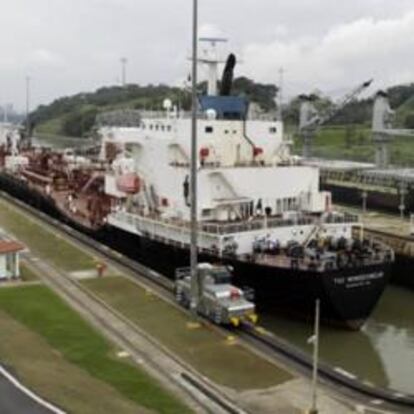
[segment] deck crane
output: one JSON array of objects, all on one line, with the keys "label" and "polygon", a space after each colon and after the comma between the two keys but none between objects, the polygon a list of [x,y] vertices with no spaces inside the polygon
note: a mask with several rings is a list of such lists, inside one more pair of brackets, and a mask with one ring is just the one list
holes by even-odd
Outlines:
[{"label": "deck crane", "polygon": [[303,142],[303,158],[310,158],[312,154],[312,143],[319,127],[326,123],[330,120],[338,113],[349,103],[370,86],[373,80],[369,80],[361,84],[347,94],[336,104],[334,106],[323,112],[318,111],[315,106],[314,103],[317,98],[315,95],[300,95],[301,104],[300,107],[299,134]]},{"label": "deck crane", "polygon": [[387,168],[389,165],[389,146],[394,137],[399,136],[414,137],[414,130],[406,129],[394,129],[392,125],[395,117],[395,111],[392,110],[389,101],[389,97],[387,93],[383,91],[379,91],[376,95],[374,103],[372,126],[372,137],[375,147],[375,160],[377,168]]}]

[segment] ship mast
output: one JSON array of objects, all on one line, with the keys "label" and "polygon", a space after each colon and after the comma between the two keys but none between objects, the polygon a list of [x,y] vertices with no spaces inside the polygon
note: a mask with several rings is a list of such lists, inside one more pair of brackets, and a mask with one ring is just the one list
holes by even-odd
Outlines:
[{"label": "ship mast", "polygon": [[191,300],[190,307],[193,312],[197,313],[199,298],[198,267],[198,257],[197,246],[198,242],[197,203],[197,116],[198,110],[197,81],[198,73],[197,69],[198,61],[198,0],[193,0],[193,28],[192,51],[192,124],[191,147],[191,240],[190,255],[191,277]]},{"label": "ship mast", "polygon": [[203,37],[197,40],[201,42],[210,44],[210,50],[204,50],[203,56],[197,62],[203,63],[207,66],[208,70],[208,96],[217,96],[218,92],[217,90],[218,74],[218,65],[221,63],[227,63],[218,58],[217,43],[226,43],[227,39],[216,37]]}]

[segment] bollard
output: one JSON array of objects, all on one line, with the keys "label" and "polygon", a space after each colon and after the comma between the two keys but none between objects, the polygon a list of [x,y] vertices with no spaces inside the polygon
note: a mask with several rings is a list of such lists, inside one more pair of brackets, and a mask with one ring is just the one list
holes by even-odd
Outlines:
[{"label": "bollard", "polygon": [[104,263],[99,263],[96,265],[97,273],[98,277],[102,277],[103,276],[105,271],[107,267]]}]

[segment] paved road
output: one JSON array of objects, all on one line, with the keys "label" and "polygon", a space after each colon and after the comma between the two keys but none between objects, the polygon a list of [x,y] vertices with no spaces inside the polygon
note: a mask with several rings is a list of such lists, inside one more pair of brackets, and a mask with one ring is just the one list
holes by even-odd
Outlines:
[{"label": "paved road", "polygon": [[53,412],[42,406],[36,402],[19,389],[0,373],[0,414],[50,414]]}]

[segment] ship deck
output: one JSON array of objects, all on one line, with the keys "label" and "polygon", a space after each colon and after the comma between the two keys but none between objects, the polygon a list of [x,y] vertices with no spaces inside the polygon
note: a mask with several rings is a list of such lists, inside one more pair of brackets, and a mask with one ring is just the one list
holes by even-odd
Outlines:
[{"label": "ship deck", "polygon": [[329,271],[333,271],[345,268],[357,268],[381,264],[393,259],[391,258],[387,259],[387,251],[382,252],[376,256],[371,256],[358,259],[354,259],[347,263],[339,267],[337,260],[337,253],[328,250],[324,253],[332,256],[329,257],[318,259],[307,256],[299,258],[291,257],[283,253],[279,254],[257,253],[244,258],[244,261],[250,261],[263,266],[285,269],[289,269],[297,271],[323,273]]},{"label": "ship deck", "polygon": [[74,220],[74,221],[87,228],[93,229],[94,227],[91,221],[90,217],[90,213],[88,213],[87,198],[83,197],[76,198],[76,208],[71,208],[69,203],[68,198],[72,192],[70,191],[60,191],[58,192],[54,192],[51,195],[55,202],[57,207],[61,210],[64,215]]},{"label": "ship deck", "polygon": [[56,207],[61,213],[63,215],[84,228],[92,230],[96,230],[99,226],[94,226],[91,220],[91,216],[88,210],[88,201],[87,197],[77,197],[76,202],[72,204],[77,207],[71,208],[69,201],[69,196],[74,192],[71,190],[51,190],[49,194],[46,193],[44,186],[35,184],[31,181],[30,186],[36,191],[42,194],[46,198],[50,198],[54,203]]},{"label": "ship deck", "polygon": [[296,260],[288,256],[281,254],[277,255],[265,254],[255,254],[253,259],[255,263],[266,266],[271,267],[290,269],[294,269],[303,271],[307,271],[311,270],[316,271],[319,269],[316,267],[312,269],[311,261],[307,258],[301,259]]}]

